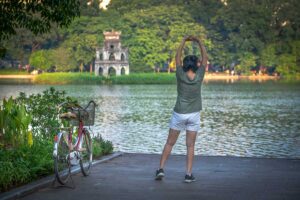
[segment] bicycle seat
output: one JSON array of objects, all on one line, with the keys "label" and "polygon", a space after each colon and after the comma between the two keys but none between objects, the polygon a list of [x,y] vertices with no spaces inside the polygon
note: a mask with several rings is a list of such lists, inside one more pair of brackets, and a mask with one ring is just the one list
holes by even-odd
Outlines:
[{"label": "bicycle seat", "polygon": [[71,112],[66,112],[68,113],[63,113],[58,116],[62,119],[76,119],[77,117],[77,115],[76,114]]}]

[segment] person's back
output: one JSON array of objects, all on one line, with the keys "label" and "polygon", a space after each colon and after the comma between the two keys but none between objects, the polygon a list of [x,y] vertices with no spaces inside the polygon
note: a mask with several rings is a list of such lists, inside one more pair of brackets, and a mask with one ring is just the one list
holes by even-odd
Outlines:
[{"label": "person's back", "polygon": [[[204,77],[205,71],[205,67],[203,66],[194,68],[195,72],[193,79],[190,78],[182,66],[177,66],[176,72],[177,82],[177,94],[178,94],[176,102],[174,109],[175,112],[184,114],[187,113],[191,113],[196,112],[202,110],[201,90],[202,82]],[[192,55],[193,56],[186,56],[183,62],[184,67],[190,65],[188,64],[193,64],[191,61],[198,63],[198,59],[197,57]]]}]

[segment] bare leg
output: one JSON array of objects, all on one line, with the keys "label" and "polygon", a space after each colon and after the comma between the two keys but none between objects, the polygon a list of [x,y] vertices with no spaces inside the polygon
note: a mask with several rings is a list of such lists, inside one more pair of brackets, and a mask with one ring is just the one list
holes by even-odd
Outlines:
[{"label": "bare leg", "polygon": [[192,131],[187,131],[186,136],[187,155],[186,164],[186,172],[187,174],[191,174],[192,170],[193,161],[194,155],[194,149],[197,133],[198,132]]},{"label": "bare leg", "polygon": [[173,147],[176,142],[179,135],[180,131],[176,130],[170,128],[169,131],[169,133],[167,141],[164,147],[160,162],[160,168],[164,168],[165,162],[167,159],[172,150]]}]

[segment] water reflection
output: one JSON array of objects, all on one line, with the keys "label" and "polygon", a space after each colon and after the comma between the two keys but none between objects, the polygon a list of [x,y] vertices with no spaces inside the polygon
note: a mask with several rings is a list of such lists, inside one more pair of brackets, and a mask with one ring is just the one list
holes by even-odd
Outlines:
[{"label": "water reflection", "polygon": [[[196,154],[268,157],[277,157],[300,158],[300,123],[299,119],[300,113],[300,86],[297,82],[291,84],[275,82],[256,83],[236,82],[229,84],[220,82],[205,83],[203,89],[203,110],[201,114],[201,130],[196,143]],[[116,150],[128,152],[161,153],[165,141],[168,133],[168,124],[176,98],[176,85],[140,85],[110,86],[68,85],[66,86],[54,86],[58,89],[67,90],[68,94],[79,98],[81,102],[86,102],[91,99],[95,100],[99,106],[96,116],[94,131],[102,134],[104,138],[113,141]],[[0,85],[1,97],[15,95],[20,91],[28,93],[37,93],[49,87],[42,85]],[[177,143],[174,148],[174,153],[181,154],[185,153],[185,134],[181,134]]]}]

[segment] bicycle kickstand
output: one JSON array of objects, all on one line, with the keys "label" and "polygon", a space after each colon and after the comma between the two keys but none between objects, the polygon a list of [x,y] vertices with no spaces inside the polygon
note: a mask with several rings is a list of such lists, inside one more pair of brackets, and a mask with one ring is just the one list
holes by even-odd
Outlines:
[{"label": "bicycle kickstand", "polygon": [[63,187],[69,188],[71,189],[75,189],[75,184],[73,179],[71,175],[70,177],[72,184],[70,185],[66,185],[71,181],[69,181],[65,184],[61,184],[58,182],[56,177],[54,177],[54,180],[52,182],[51,187],[57,189]]}]

